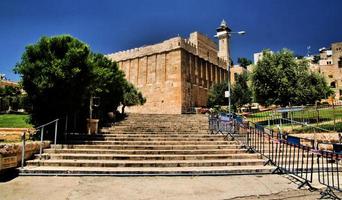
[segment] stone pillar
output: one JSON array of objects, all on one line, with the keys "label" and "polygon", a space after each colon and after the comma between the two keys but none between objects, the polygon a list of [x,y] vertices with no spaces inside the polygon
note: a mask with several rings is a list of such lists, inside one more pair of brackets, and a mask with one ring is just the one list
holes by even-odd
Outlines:
[{"label": "stone pillar", "polygon": [[203,81],[202,85],[203,83],[203,88],[207,88],[207,76],[206,78],[207,74],[206,67],[206,62],[207,61],[203,60],[202,65],[202,81],[203,79],[202,83]]},{"label": "stone pillar", "polygon": [[216,84],[217,83],[216,74],[216,70],[215,72],[216,66],[214,65],[212,65],[212,78],[213,84]]},{"label": "stone pillar", "polygon": [[198,61],[197,56],[195,56],[194,61],[195,75],[195,82],[194,82],[197,86],[199,82],[199,76],[198,78],[199,74],[198,65]]},{"label": "stone pillar", "polygon": [[207,70],[208,84],[208,88],[210,88],[212,83],[212,79],[211,68],[211,63],[208,62],[207,65]]},{"label": "stone pillar", "polygon": [[194,84],[196,83],[196,79],[195,68],[195,60],[194,62],[195,56],[191,54],[190,58],[191,72],[191,83]]},{"label": "stone pillar", "polygon": [[217,83],[221,83],[220,76],[220,68],[219,67],[215,67],[216,69],[216,71]]},{"label": "stone pillar", "polygon": [[201,68],[202,70],[201,65],[201,60],[198,56],[197,58],[197,63],[196,68],[197,68],[199,73],[198,74],[198,81],[197,85],[200,86],[202,86],[202,72]]}]

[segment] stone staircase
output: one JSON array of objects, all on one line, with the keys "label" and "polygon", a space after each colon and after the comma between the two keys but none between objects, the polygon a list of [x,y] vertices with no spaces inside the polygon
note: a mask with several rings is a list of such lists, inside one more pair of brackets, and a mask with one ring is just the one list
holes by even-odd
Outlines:
[{"label": "stone staircase", "polygon": [[27,162],[27,166],[19,171],[21,175],[115,175],[119,176],[128,175],[222,175],[245,174],[263,174],[272,172],[274,167],[268,166],[264,166],[264,161],[259,154],[250,154],[245,151],[237,141],[225,141],[222,135],[210,135],[208,131],[208,118],[204,115],[153,115],[131,114],[128,118],[112,127],[102,129],[100,134],[93,135],[79,134],[70,135],[67,144],[52,145],[50,149],[45,149],[43,156]]}]

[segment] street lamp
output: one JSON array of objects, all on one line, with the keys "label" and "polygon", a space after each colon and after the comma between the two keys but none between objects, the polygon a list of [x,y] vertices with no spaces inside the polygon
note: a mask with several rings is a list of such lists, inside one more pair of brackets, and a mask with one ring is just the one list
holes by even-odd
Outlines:
[{"label": "street lamp", "polygon": [[236,34],[243,35],[247,33],[244,31],[232,32],[232,31],[228,26],[224,19],[220,25],[217,29],[217,34],[213,37],[215,37],[219,39],[219,46],[218,57],[222,58],[227,61],[227,65],[228,79],[227,77],[228,85],[228,91],[225,91],[225,97],[228,98],[229,114],[230,116],[231,112],[231,95],[230,76],[230,69],[231,65],[230,52],[230,44],[229,40],[232,35],[232,34]]},{"label": "street lamp", "polygon": [[[228,62],[227,66],[228,78],[228,100],[229,112],[230,117],[231,115],[231,83],[230,78],[231,80],[230,71],[231,65],[230,52],[230,48],[229,46],[230,42],[228,42],[228,49],[227,47],[228,53]],[[246,31],[242,31],[234,32],[228,31],[228,37],[229,35],[228,40],[229,40],[233,33],[234,34],[242,35],[246,34]]]}]

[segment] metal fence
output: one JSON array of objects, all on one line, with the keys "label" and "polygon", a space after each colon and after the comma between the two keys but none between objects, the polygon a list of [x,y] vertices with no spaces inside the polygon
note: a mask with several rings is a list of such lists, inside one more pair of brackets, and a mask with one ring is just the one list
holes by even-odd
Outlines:
[{"label": "metal fence", "polygon": [[[340,199],[334,192],[342,192],[342,180],[340,180],[342,167],[342,144],[323,143],[315,144],[314,140],[304,138],[296,137],[271,130],[252,122],[244,121],[241,116],[233,115],[228,117],[224,115],[211,115],[209,118],[209,127],[212,134],[223,134],[226,139],[236,139],[250,152],[256,152],[261,154],[268,161],[264,164],[273,164],[276,168],[272,173],[284,173],[292,175],[301,181],[300,188],[306,185],[311,189],[314,189],[311,185],[316,175],[318,181],[327,187],[322,193],[321,191],[322,198]],[[321,150],[321,145],[331,145],[330,150]]]},{"label": "metal fence", "polygon": [[303,124],[310,124],[310,125],[329,130],[342,131],[342,102],[334,102],[334,104],[328,104],[309,106],[302,106],[283,108],[285,109],[276,108],[259,112],[249,113],[245,113],[249,121],[253,122],[266,127],[272,128],[278,125],[285,125],[290,126],[297,125],[291,122],[299,122]]},{"label": "metal fence", "polygon": [[335,193],[334,191],[342,192],[342,183],[340,179],[341,175],[342,176],[341,172],[342,168],[341,163],[342,155],[340,149],[337,152],[336,149],[332,151],[319,151],[317,155],[318,175],[318,179],[320,183],[326,186],[326,188],[322,193],[321,191],[322,198],[328,197],[329,198],[336,199],[340,199]]}]

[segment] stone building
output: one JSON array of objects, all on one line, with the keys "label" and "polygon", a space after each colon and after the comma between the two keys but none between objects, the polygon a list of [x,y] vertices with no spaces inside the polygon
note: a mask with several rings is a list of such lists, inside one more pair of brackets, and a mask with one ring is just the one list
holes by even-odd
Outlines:
[{"label": "stone building", "polygon": [[137,87],[143,94],[146,98],[146,103],[142,106],[135,106],[128,108],[128,112],[141,113],[170,114],[175,114],[188,113],[193,111],[195,107],[199,107],[206,106],[208,89],[214,84],[227,80],[227,61],[230,60],[229,45],[229,29],[226,23],[223,21],[217,31],[219,46],[211,39],[197,31],[190,34],[189,38],[175,37],[156,44],[119,52],[107,55],[110,59],[117,62],[121,70],[123,70],[127,79]]},{"label": "stone building", "polygon": [[323,48],[320,49],[320,59],[317,64],[311,64],[310,69],[314,71],[316,71],[322,74],[326,79],[331,88],[334,90],[336,99],[340,99],[342,96],[342,42],[337,42],[339,43],[332,43],[330,48],[329,49]]}]

